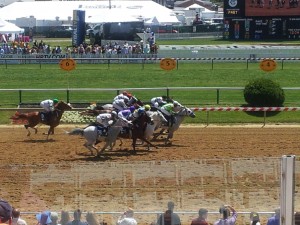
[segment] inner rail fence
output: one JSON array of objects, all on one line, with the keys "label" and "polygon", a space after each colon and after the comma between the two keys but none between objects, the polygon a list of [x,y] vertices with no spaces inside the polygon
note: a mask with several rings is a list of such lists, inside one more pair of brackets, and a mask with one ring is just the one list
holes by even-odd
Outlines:
[{"label": "inner rail fence", "polygon": [[[214,66],[216,63],[243,62],[245,63],[245,67],[248,71],[250,63],[256,63],[266,59],[271,59],[280,62],[280,67],[283,71],[285,62],[299,62],[300,58],[295,57],[287,58],[279,58],[255,57],[255,55],[252,57],[214,57],[207,57],[209,58],[201,57],[169,57],[176,61],[176,69],[178,70],[181,64],[188,62],[189,63],[211,63],[211,70],[214,70]],[[150,64],[157,63],[167,57],[157,57],[152,55],[148,56],[140,55],[135,56],[137,57],[128,57],[124,56],[114,57],[86,57],[82,58],[76,57],[72,57],[76,62],[78,64],[106,64],[109,69],[112,64],[141,64],[141,69],[145,69],[145,64]],[[59,64],[60,60],[71,57],[67,54],[51,55],[44,54],[40,55],[36,55],[28,55],[17,57],[14,55],[2,55],[0,58],[0,65],[4,65],[7,70],[9,66],[15,65],[38,64],[40,69],[49,64]]]},{"label": "inner rail fence", "polygon": [[[129,91],[133,93],[149,93],[150,98],[156,95],[150,93],[159,91],[161,95],[172,97],[176,91],[215,91],[216,93],[215,103],[218,105],[220,104],[221,92],[230,91],[243,91],[245,87],[169,87],[147,88],[133,88],[127,87],[129,88],[64,88],[42,89],[32,89],[28,88],[14,89],[0,89],[0,92],[14,92],[17,94],[18,102],[14,103],[21,105],[28,104],[35,99],[30,96],[23,97],[24,93],[37,92],[48,92],[62,93],[61,97],[65,99],[69,103],[73,103],[77,101],[71,98],[71,94],[78,92],[100,92],[98,93],[104,92],[108,94],[101,96],[101,100],[98,104],[104,104],[111,103],[114,96],[119,95],[123,90]],[[300,87],[283,87],[282,89],[285,91],[300,91]],[[184,100],[184,105],[193,105],[193,103],[188,100]],[[11,102],[0,102],[0,106],[4,106],[6,104],[14,104]],[[85,103],[90,102],[96,100],[85,99],[81,99]],[[150,103],[148,102],[143,100],[144,103]],[[182,99],[175,99],[180,101]],[[37,104],[36,102],[32,104]],[[31,99],[24,99],[29,98]]]}]

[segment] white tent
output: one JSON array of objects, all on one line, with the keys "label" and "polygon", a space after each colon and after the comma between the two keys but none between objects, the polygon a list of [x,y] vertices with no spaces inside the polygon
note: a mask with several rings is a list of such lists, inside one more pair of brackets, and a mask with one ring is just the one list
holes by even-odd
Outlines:
[{"label": "white tent", "polygon": [[1,34],[12,33],[21,34],[19,33],[24,33],[24,29],[21,28],[12,23],[5,21],[0,19],[0,32]]},{"label": "white tent", "polygon": [[[158,21],[163,24],[168,24],[179,23],[178,19],[171,10],[157,3],[150,0],[139,1],[117,0],[115,1],[45,1],[23,2],[15,2],[0,9],[0,14],[3,19],[14,23],[19,18],[27,18],[34,17],[37,23],[42,20],[45,25],[49,21],[55,20],[61,22],[61,24],[73,18],[73,10],[81,10],[85,11],[85,21],[88,23],[98,23],[107,22],[107,18],[114,19],[114,22],[122,22],[124,18],[145,19],[149,19],[157,16]],[[122,21],[115,21],[120,20]]]},{"label": "white tent", "polygon": [[202,6],[195,3],[185,8],[184,10],[199,9],[205,10],[204,9],[206,8]]}]

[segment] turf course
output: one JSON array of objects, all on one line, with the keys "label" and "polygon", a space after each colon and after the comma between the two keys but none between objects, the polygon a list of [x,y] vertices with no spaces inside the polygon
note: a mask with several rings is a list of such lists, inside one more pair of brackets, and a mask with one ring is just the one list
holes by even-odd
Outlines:
[{"label": "turf course", "polygon": [[[153,96],[167,95],[166,88],[170,88],[169,95],[183,104],[193,107],[215,106],[240,106],[245,104],[242,90],[224,90],[220,91],[217,105],[217,90],[171,90],[175,87],[243,87],[252,79],[260,77],[267,77],[279,83],[283,88],[288,87],[300,87],[300,81],[298,73],[299,63],[285,63],[283,71],[279,66],[275,71],[268,73],[259,69],[259,63],[251,63],[247,70],[245,62],[239,63],[215,63],[212,71],[210,62],[192,63],[180,61],[177,69],[170,71],[164,71],[159,66],[159,61],[153,63],[141,64],[110,64],[109,68],[107,64],[78,64],[75,70],[68,72],[60,69],[58,65],[8,65],[0,65],[0,75],[1,89],[50,89],[60,88],[64,89],[71,88],[115,88],[119,89],[144,88],[165,88],[165,90],[133,90],[134,94],[143,101],[149,101]],[[209,112],[209,121],[213,123],[254,123],[263,121],[262,117],[255,117],[243,112]],[[84,102],[109,102],[116,94],[115,90],[109,91],[71,91],[69,97],[71,103]],[[57,97],[62,100],[66,100],[66,91],[38,91],[24,91],[22,94],[22,102],[30,102],[35,103],[39,102],[43,99]],[[300,121],[299,112],[284,112],[271,117],[266,118],[268,122],[277,123],[294,123]],[[1,107],[15,107],[19,102],[19,91],[1,91],[1,96],[0,103]],[[285,90],[286,97],[285,106],[299,106],[299,96],[300,90]],[[194,123],[206,123],[206,112],[197,112],[198,118],[193,120],[188,118],[185,122]],[[8,123],[7,116],[12,112],[2,112],[0,123]]]}]

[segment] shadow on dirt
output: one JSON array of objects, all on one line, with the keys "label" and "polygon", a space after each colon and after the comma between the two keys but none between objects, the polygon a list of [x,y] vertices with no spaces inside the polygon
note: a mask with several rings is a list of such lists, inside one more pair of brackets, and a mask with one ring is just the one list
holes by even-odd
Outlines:
[{"label": "shadow on dirt", "polygon": [[67,160],[70,161],[81,161],[96,162],[100,161],[104,162],[105,161],[112,160],[124,157],[135,156],[140,156],[155,152],[153,150],[147,151],[149,150],[142,150],[138,149],[134,152],[133,150],[129,149],[125,148],[127,149],[119,149],[111,151],[106,151],[99,156],[91,155],[90,152],[84,152],[78,153],[76,154],[83,157],[80,158]]},{"label": "shadow on dirt", "polygon": [[41,139],[26,139],[28,140],[18,141],[18,142],[33,143],[49,143],[52,142],[50,143],[57,142],[53,139],[47,139],[49,140]]}]

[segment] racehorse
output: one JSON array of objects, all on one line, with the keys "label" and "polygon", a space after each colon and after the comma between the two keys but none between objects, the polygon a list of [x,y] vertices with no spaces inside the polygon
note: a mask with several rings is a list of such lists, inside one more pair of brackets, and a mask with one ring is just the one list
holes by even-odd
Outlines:
[{"label": "racehorse", "polygon": [[[130,139],[131,137],[132,141],[132,144],[134,153],[136,153],[136,145],[137,139],[139,139],[148,144],[148,151],[150,146],[157,148],[158,147],[154,145],[149,141],[145,138],[145,134],[146,128],[148,124],[153,124],[153,122],[150,116],[149,116],[145,113],[143,113],[136,118],[132,121],[132,125],[129,133],[120,133],[119,137],[121,138]],[[122,144],[122,140],[120,139],[121,140],[121,144]]]},{"label": "racehorse", "polygon": [[150,140],[154,133],[154,131],[161,127],[163,123],[167,124],[168,121],[167,120],[164,116],[160,111],[147,111],[147,113],[152,120],[153,122],[153,124],[147,124],[147,126],[145,132],[144,137],[146,140]]},{"label": "racehorse", "polygon": [[31,134],[30,130],[27,128],[31,128],[35,130],[35,134],[37,133],[37,129],[38,128],[34,127],[40,123],[50,126],[50,127],[47,134],[47,141],[48,139],[50,134],[54,134],[54,128],[58,126],[59,124],[64,111],[72,109],[71,105],[66,103],[62,101],[59,101],[56,106],[54,110],[49,117],[47,121],[42,121],[41,116],[42,112],[33,112],[23,113],[15,112],[17,113],[13,116],[9,118],[14,121],[18,121],[23,120],[21,121],[26,121],[26,124],[23,126],[26,128],[27,132],[27,136],[30,136]]},{"label": "racehorse", "polygon": [[132,106],[132,105],[136,107],[136,108],[140,108],[139,107],[144,105],[142,101],[134,96],[132,96],[128,102],[127,104],[128,106]]},{"label": "racehorse", "polygon": [[154,135],[154,139],[156,139],[159,135],[163,134],[163,133],[166,129],[168,130],[168,134],[165,140],[165,145],[173,143],[169,140],[173,138],[174,132],[178,130],[185,117],[189,117],[194,118],[196,117],[195,113],[190,109],[186,107],[182,106],[180,110],[174,115],[175,119],[175,121],[172,125],[171,127],[163,127],[163,128],[159,133]]},{"label": "racehorse", "polygon": [[[91,155],[94,155],[93,150],[97,150],[97,156],[99,156],[109,145],[111,150],[113,149],[114,145],[119,134],[122,128],[129,125],[128,121],[121,118],[118,118],[108,129],[107,136],[102,136],[98,134],[98,128],[95,126],[89,126],[83,129],[79,128],[76,128],[69,132],[66,132],[70,135],[79,135],[83,136],[86,140],[84,146],[91,151]],[[100,152],[96,146],[96,144],[100,143],[101,141],[105,141],[105,143]]]}]

